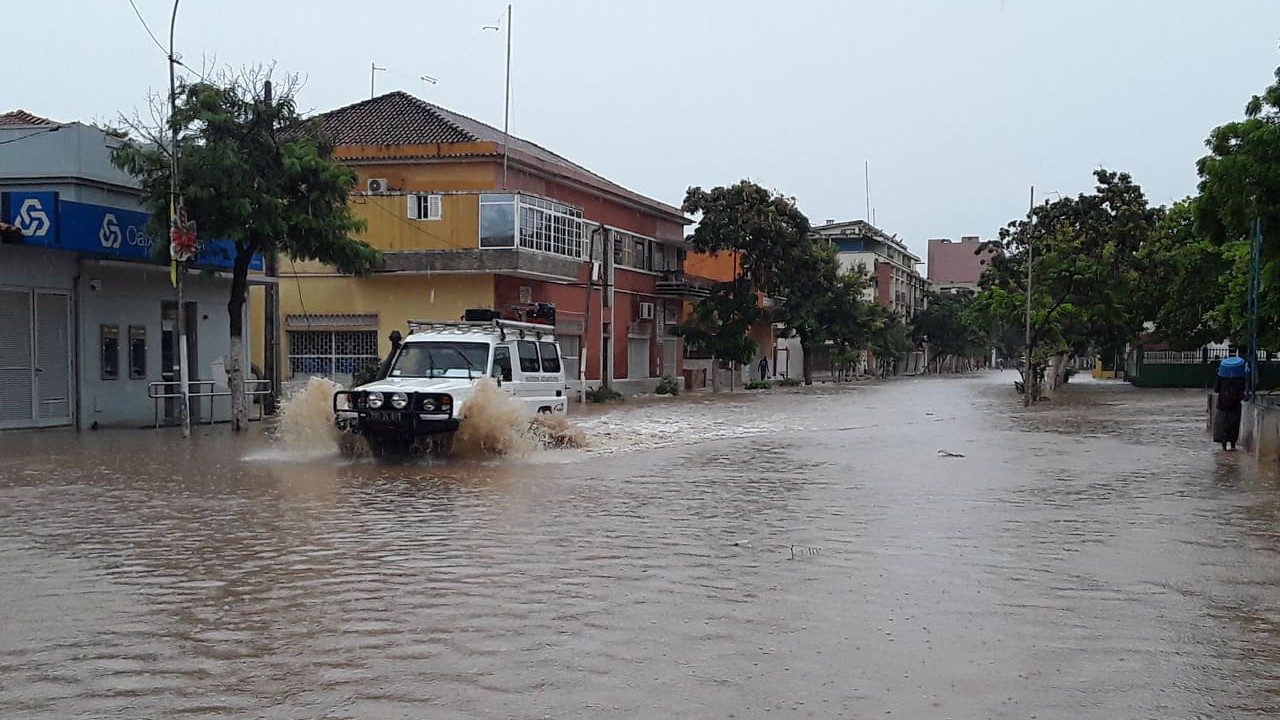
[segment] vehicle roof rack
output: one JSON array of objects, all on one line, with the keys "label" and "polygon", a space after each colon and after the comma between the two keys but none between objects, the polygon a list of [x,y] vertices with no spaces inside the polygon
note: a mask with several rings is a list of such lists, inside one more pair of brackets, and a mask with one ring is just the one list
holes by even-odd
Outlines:
[{"label": "vehicle roof rack", "polygon": [[506,340],[508,331],[523,339],[530,332],[538,340],[546,339],[555,340],[555,327],[550,325],[499,319],[485,321],[460,321],[414,320],[407,321],[410,335],[424,332],[465,334],[488,333],[497,333],[501,340]]}]

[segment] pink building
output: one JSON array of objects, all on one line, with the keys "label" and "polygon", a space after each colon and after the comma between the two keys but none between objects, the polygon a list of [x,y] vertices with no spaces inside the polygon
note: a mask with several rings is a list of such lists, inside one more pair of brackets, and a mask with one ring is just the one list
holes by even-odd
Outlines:
[{"label": "pink building", "polygon": [[928,243],[927,266],[928,279],[939,293],[949,293],[962,290],[976,292],[979,280],[995,250],[991,248],[982,249],[982,242],[978,236],[964,236],[958,242],[946,238],[930,239]]}]

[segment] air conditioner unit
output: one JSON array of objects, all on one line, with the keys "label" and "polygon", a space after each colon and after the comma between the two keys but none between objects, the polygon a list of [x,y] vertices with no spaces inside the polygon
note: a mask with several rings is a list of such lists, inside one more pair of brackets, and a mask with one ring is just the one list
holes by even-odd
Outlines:
[{"label": "air conditioner unit", "polygon": [[387,178],[368,178],[366,187],[368,193],[375,194],[385,193],[389,191],[389,186]]},{"label": "air conditioner unit", "polygon": [[654,319],[655,311],[654,303],[650,302],[641,302],[639,305],[639,319],[644,320],[650,320]]}]

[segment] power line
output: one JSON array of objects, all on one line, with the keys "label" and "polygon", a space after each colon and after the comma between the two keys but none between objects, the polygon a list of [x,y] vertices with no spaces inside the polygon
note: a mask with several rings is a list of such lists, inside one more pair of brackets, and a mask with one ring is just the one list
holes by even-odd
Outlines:
[{"label": "power line", "polygon": [[144,29],[163,54],[167,57],[170,53],[157,38],[150,28],[142,14],[140,12],[133,0],[127,0]]}]

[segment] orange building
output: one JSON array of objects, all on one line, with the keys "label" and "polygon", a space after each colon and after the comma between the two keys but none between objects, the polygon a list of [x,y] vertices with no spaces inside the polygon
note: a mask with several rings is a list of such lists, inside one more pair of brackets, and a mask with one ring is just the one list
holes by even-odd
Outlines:
[{"label": "orange building", "polygon": [[[758,367],[760,359],[767,359],[769,376],[781,376],[789,374],[789,351],[784,347],[778,345],[774,325],[766,319],[752,326],[751,337],[757,342],[757,355],[747,367],[719,368],[721,384],[739,383],[759,378]],[[690,252],[684,261],[684,275],[696,294],[706,295],[710,286],[734,280],[739,275],[739,254],[735,252],[703,253]],[[709,355],[686,350],[685,361],[686,386],[690,388],[701,388],[711,384],[712,361]],[[758,298],[761,306],[767,309],[774,305],[770,298],[762,295]],[[798,374],[799,369],[797,365],[794,369]]]},{"label": "orange building", "polygon": [[651,392],[658,377],[682,375],[682,342],[669,331],[683,319],[684,291],[679,283],[658,289],[664,273],[677,273],[684,259],[686,216],[676,208],[626,189],[538,145],[399,91],[321,114],[317,119],[336,147],[336,157],[360,175],[352,208],[369,226],[361,237],[383,252],[383,268],[365,277],[344,276],[322,266],[281,265],[280,291],[283,369],[294,377],[316,374],[341,377],[389,350],[388,333],[412,319],[457,320],[467,308],[489,308],[511,317],[552,307],[572,386],[580,378],[588,385],[610,384],[625,392]]}]

